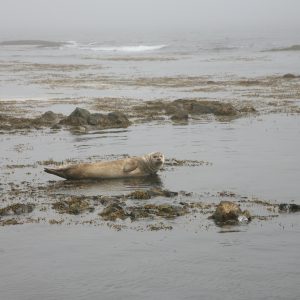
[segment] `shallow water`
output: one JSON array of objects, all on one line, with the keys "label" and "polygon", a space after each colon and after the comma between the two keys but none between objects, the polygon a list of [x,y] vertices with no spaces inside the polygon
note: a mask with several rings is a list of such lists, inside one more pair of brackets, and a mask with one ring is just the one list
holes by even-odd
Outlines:
[{"label": "shallow water", "polygon": [[[163,220],[166,225],[171,225],[173,230],[150,231],[145,229],[149,221],[116,221],[118,225],[126,224],[121,231],[102,222],[94,226],[80,223],[82,216],[72,216],[73,222],[54,225],[43,223],[0,227],[0,278],[1,300],[34,299],[216,299],[298,299],[300,294],[299,283],[300,268],[299,213],[284,214],[264,220],[254,219],[249,225],[218,227],[206,216],[192,213],[173,220]],[[4,196],[10,192],[12,183],[27,191],[25,199],[22,193],[9,201],[24,201],[49,202],[46,194],[37,199],[28,192],[28,182],[33,189],[46,186],[53,189],[56,194],[79,195],[119,195],[133,190],[160,187],[176,191],[193,192],[193,199],[207,203],[223,200],[218,193],[226,190],[249,199],[269,200],[275,203],[299,203],[300,157],[300,125],[299,114],[254,114],[228,122],[191,120],[186,124],[177,125],[164,121],[133,125],[126,129],[101,130],[84,134],[73,134],[67,130],[55,131],[49,130],[0,133],[0,191]],[[201,97],[219,100],[236,99],[241,102],[244,94],[262,94],[265,88],[238,87],[236,94],[230,85],[226,91],[192,91],[200,85],[196,81],[189,87],[172,87],[155,85],[143,86],[134,85],[131,79],[143,77],[150,78],[169,76],[198,76],[207,80],[222,80],[234,78],[247,80],[257,76],[277,76],[286,73],[297,73],[299,69],[299,52],[260,52],[264,50],[296,44],[295,40],[278,42],[258,39],[252,40],[236,40],[224,39],[217,41],[185,38],[181,39],[127,41],[94,43],[89,46],[89,41],[51,48],[1,46],[0,76],[1,100],[13,99],[45,100],[45,105],[32,101],[24,102],[29,105],[28,114],[47,111],[68,114],[77,106],[83,106],[94,97],[127,97],[141,100]],[[125,155],[140,155],[159,150],[168,158],[205,161],[197,166],[165,167],[156,178],[77,183],[70,183],[43,172],[43,162],[48,160],[61,161],[68,159],[76,161],[91,161],[121,157]],[[85,86],[75,85],[67,87],[63,85],[55,86],[34,82],[41,79],[65,78],[90,78]],[[282,95],[298,100],[297,88],[292,91],[287,83],[283,82],[283,86],[267,89],[266,93],[281,90],[276,99],[276,94],[266,95],[268,101],[285,99]],[[151,46],[166,44],[167,46],[151,51],[136,53],[124,51],[124,45],[141,49],[140,44]],[[267,208],[245,203],[245,207],[253,214],[266,215]],[[48,218],[57,217],[52,210],[45,212],[36,209],[32,214],[35,218],[48,214]],[[101,82],[101,76],[111,76],[112,81],[95,87],[94,80]],[[159,198],[151,201],[172,203],[180,200],[163,199]],[[96,51],[94,47],[106,47],[106,51]],[[61,71],[59,64],[68,65]],[[119,78],[129,80],[120,84]],[[61,102],[47,102],[55,98]],[[114,51],[107,51],[108,47],[114,47]],[[35,63],[49,64],[41,67]],[[65,103],[68,99],[78,101]]]},{"label": "shallow water", "polygon": [[281,225],[277,223],[251,224],[240,232],[219,233],[218,230],[189,230],[182,228],[169,232],[115,232],[106,228],[87,226],[56,226],[26,225],[18,227],[12,226],[0,231],[2,244],[0,248],[1,276],[0,286],[3,299],[92,299],[96,298],[107,299],[155,299],[159,298],[172,299],[197,299],[202,298],[225,299],[297,299],[299,295],[299,241],[296,237],[299,233],[298,216],[283,218]]},{"label": "shallow water", "polygon": [[[159,174],[163,186],[171,190],[182,190],[199,193],[229,190],[239,194],[282,202],[299,201],[299,197],[300,159],[298,154],[300,149],[300,121],[297,115],[289,116],[283,114],[238,119],[231,122],[201,122],[191,121],[188,125],[156,124],[136,125],[124,130],[109,130],[77,135],[64,131],[56,133],[46,133],[41,135],[34,132],[23,135],[2,135],[0,139],[2,145],[1,158],[3,165],[34,164],[39,161],[49,160],[62,161],[66,159],[72,159],[86,161],[90,158],[94,161],[112,154],[117,156],[127,154],[131,156],[140,155],[158,150],[163,152],[167,158],[189,159],[209,162],[201,166],[189,167],[178,167],[173,170],[167,169]],[[32,176],[38,182],[44,183],[48,180],[59,180],[59,178],[43,173],[42,165],[34,169],[22,168],[9,175],[5,174],[5,168],[1,170],[3,183],[21,181]],[[82,194],[101,194],[110,191],[121,193],[132,187],[143,186],[143,182],[130,184],[126,181],[115,181],[111,182],[88,185],[79,189]],[[25,175],[28,171],[32,171],[32,175]]]}]

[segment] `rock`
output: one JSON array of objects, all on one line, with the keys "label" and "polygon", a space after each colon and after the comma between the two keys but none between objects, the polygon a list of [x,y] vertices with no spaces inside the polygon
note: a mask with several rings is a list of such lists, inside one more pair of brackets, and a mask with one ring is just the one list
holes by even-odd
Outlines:
[{"label": "rock", "polygon": [[10,205],[6,207],[0,209],[0,216],[14,215],[18,215],[27,213],[31,213],[34,209],[35,205],[31,203],[27,204],[17,203],[16,204]]},{"label": "rock", "polygon": [[164,190],[160,188],[152,188],[152,189],[144,191],[137,190],[129,194],[127,197],[131,199],[135,199],[146,200],[151,198],[160,196],[163,197],[174,197],[178,195],[178,193],[177,192],[173,192],[168,190]]},{"label": "rock", "polygon": [[62,126],[58,124],[54,124],[51,128],[53,130],[58,130],[62,129]]},{"label": "rock", "polygon": [[110,122],[110,123],[116,127],[127,127],[131,124],[126,115],[120,112],[112,112],[108,114],[108,118]]},{"label": "rock", "polygon": [[243,212],[237,204],[233,202],[229,201],[221,201],[217,207],[214,213],[214,214],[210,217],[214,219],[216,223],[222,225],[229,224],[233,224],[246,223],[250,221],[251,217],[250,213],[246,210]]},{"label": "rock", "polygon": [[130,217],[132,221],[139,220],[137,219],[144,218],[152,218],[156,216],[158,216],[167,219],[171,219],[187,214],[188,212],[187,208],[182,206],[177,206],[166,204],[162,204],[158,205],[154,204],[146,204],[148,205],[132,207],[130,209]]},{"label": "rock", "polygon": [[31,121],[32,125],[37,126],[45,127],[49,127],[53,126],[58,125],[58,123],[64,116],[61,114],[55,114],[55,113],[51,111],[47,111],[39,117],[36,118]]},{"label": "rock", "polygon": [[128,195],[129,198],[133,199],[146,200],[151,198],[151,195],[149,191],[142,191],[136,190],[138,191],[135,191]]},{"label": "rock", "polygon": [[104,117],[107,117],[103,114],[97,113],[93,113],[95,114],[91,114],[87,120],[88,124],[94,126],[100,126],[98,125],[102,126],[102,125],[105,121],[106,118]]},{"label": "rock", "polygon": [[173,101],[173,104],[183,107],[184,110],[192,114],[213,114],[219,116],[234,116],[237,114],[237,110],[229,103],[225,103],[217,101],[209,101],[191,100],[180,99]]},{"label": "rock", "polygon": [[106,221],[116,221],[114,220],[119,219],[123,220],[130,216],[125,212],[125,211],[119,204],[115,203],[109,205],[105,208],[103,210],[99,215]]},{"label": "rock", "polygon": [[53,123],[54,123],[58,122],[59,118],[59,115],[54,113],[55,112],[49,111],[45,112],[45,113],[41,115],[40,119],[41,119],[46,122]]},{"label": "rock", "polygon": [[20,129],[39,129],[44,127],[48,127],[55,126],[61,119],[62,121],[63,115],[61,114],[56,114],[51,111],[48,111],[40,116],[32,119],[33,118],[18,118],[10,116],[0,115],[0,128],[5,130]]},{"label": "rock", "polygon": [[13,219],[9,219],[5,220],[0,220],[0,226],[16,225],[19,225],[24,223],[17,221],[19,220]]},{"label": "rock", "polygon": [[283,204],[279,204],[279,211],[284,212],[299,212],[300,210],[300,205],[296,204],[291,204],[281,203]]},{"label": "rock", "polygon": [[289,73],[285,74],[282,76],[284,79],[293,79],[297,77],[296,75]]},{"label": "rock", "polygon": [[187,121],[189,117],[189,116],[187,112],[183,110],[179,110],[179,111],[175,113],[175,114],[171,116],[171,120],[176,122],[183,121]]},{"label": "rock", "polygon": [[253,106],[249,105],[245,106],[244,106],[239,109],[239,112],[248,113],[255,113],[256,111],[256,110]]},{"label": "rock", "polygon": [[84,212],[85,211],[92,211],[93,209],[94,208],[89,206],[89,202],[79,197],[72,197],[71,199],[56,201],[58,202],[53,203],[52,208],[56,210],[60,213],[65,213],[70,214],[77,215]]},{"label": "rock", "polygon": [[61,123],[68,125],[77,126],[87,125],[90,116],[90,112],[88,110],[80,108],[77,107],[68,117],[61,121]]},{"label": "rock", "polygon": [[66,125],[82,127],[90,126],[93,128],[126,128],[131,124],[126,115],[120,112],[112,112],[106,115],[99,113],[95,113],[91,114],[88,110],[79,108],[77,107],[67,118],[63,119],[60,123]]}]

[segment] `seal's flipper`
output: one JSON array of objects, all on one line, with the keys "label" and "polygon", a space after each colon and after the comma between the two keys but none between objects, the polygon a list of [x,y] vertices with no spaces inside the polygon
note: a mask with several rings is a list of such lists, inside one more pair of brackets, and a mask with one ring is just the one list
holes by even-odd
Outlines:
[{"label": "seal's flipper", "polygon": [[51,174],[67,179],[67,177],[65,173],[66,170],[64,169],[58,169],[48,168],[44,168],[44,171],[47,173]]},{"label": "seal's flipper", "polygon": [[123,167],[123,171],[127,173],[134,171],[138,166],[138,162],[135,160],[127,160],[124,165]]}]

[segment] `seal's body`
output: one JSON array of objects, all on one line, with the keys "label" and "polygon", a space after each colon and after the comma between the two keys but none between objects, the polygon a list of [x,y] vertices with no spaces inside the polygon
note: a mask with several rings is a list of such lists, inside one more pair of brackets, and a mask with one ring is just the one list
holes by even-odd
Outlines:
[{"label": "seal's body", "polygon": [[141,157],[135,157],[112,161],[107,161],[91,163],[85,163],[74,165],[67,166],[63,166],[58,168],[44,168],[45,172],[56,175],[63,178],[68,179],[74,180],[87,179],[106,179],[119,178],[142,177],[151,175],[156,174],[158,170],[162,167],[164,162],[164,158],[163,154],[159,152],[156,152],[145,155]]}]

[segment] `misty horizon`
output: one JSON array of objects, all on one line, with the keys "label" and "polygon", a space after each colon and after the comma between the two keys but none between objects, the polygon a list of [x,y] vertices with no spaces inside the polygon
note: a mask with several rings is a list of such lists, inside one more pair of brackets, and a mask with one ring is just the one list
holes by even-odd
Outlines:
[{"label": "misty horizon", "polygon": [[29,39],[73,39],[77,38],[88,39],[97,35],[115,38],[122,35],[139,36],[156,35],[160,37],[164,35],[177,36],[192,33],[208,36],[213,35],[217,37],[240,36],[246,37],[257,36],[264,37],[271,36],[278,37],[295,36],[300,28],[300,22],[298,15],[300,8],[300,3],[294,0],[263,0],[245,1],[231,0],[225,1],[221,0],[205,1],[201,0],[177,1],[166,0],[161,2],[156,0],[150,1],[146,0],[142,1],[133,0],[123,1],[117,0],[109,1],[105,0],[101,1],[90,0],[86,1],[56,0],[51,1],[29,0],[22,2],[15,0],[3,0],[0,14],[0,40]]}]

